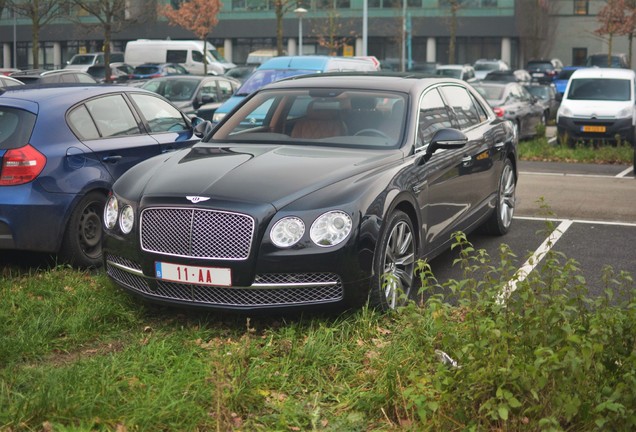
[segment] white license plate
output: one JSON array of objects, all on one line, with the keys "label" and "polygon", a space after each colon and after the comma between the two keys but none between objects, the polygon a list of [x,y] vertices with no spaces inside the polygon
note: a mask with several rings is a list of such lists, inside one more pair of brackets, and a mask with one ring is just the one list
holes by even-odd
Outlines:
[{"label": "white license plate", "polygon": [[155,264],[155,274],[158,279],[183,283],[191,284],[215,286],[231,286],[231,270],[227,268],[207,267],[184,265],[180,265],[157,261]]},{"label": "white license plate", "polygon": [[533,73],[532,76],[535,77],[542,77],[545,75],[542,73]]}]

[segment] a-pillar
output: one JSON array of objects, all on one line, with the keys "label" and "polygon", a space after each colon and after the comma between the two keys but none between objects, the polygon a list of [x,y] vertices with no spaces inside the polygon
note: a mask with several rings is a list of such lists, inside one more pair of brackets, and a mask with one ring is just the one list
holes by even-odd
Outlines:
[{"label": "a-pillar", "polygon": [[426,56],[426,61],[429,62],[435,62],[437,61],[436,54],[436,38],[434,37],[429,37],[428,39],[427,37]]}]

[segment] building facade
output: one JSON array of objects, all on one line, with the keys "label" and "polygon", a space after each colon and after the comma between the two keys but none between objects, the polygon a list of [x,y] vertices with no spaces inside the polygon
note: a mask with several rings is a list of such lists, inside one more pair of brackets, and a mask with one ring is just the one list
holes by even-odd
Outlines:
[{"label": "building facade", "polygon": [[[537,0],[303,0],[296,2],[281,0],[287,6],[282,22],[283,45],[287,53],[293,55],[299,52],[299,34],[302,28],[302,54],[372,55],[399,69],[422,62],[455,63],[471,63],[480,58],[502,58],[514,68],[523,67],[528,56],[524,52],[523,36],[518,29],[524,18],[520,13],[519,2],[533,2]],[[218,23],[208,38],[227,59],[238,64],[244,63],[249,52],[259,49],[276,47],[277,21],[275,11],[276,0],[224,0]],[[544,0],[552,3],[550,20],[556,25],[549,56],[561,58],[565,65],[578,62],[582,54],[607,51],[606,41],[592,33],[596,26],[596,15],[604,0]],[[91,16],[82,16],[77,19],[60,18],[41,28],[39,63],[46,68],[60,68],[77,52],[102,51],[104,37],[102,28]],[[153,39],[196,39],[190,31],[169,25],[163,17],[156,15],[157,7],[167,3],[177,6],[180,0],[128,0],[126,10],[121,17],[121,28],[113,33],[111,47],[113,51],[123,51],[128,41],[142,38]],[[31,50],[31,21],[21,16],[14,17],[6,8],[0,16],[0,42],[3,48],[2,67],[28,68],[32,65]],[[300,18],[293,12],[299,5],[308,11]],[[618,37],[613,45],[624,52],[624,44]],[[451,7],[456,1],[459,6],[454,15]]]}]

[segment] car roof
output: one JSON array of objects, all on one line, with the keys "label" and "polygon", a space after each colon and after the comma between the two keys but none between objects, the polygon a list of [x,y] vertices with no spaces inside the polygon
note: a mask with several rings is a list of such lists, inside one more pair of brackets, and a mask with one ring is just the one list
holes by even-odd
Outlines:
[{"label": "car roof", "polygon": [[424,88],[433,84],[443,82],[451,82],[467,86],[465,81],[453,78],[436,76],[428,74],[410,73],[366,72],[339,72],[335,73],[315,74],[297,76],[277,81],[266,86],[269,89],[292,88],[301,88],[314,87],[318,89],[323,88],[339,88],[385,90],[408,93],[418,88]]},{"label": "car roof", "polygon": [[[71,84],[30,85],[10,87],[0,90],[0,105],[9,104],[13,101],[23,101],[35,103],[39,105],[41,109],[50,108],[60,106],[69,106],[86,99],[104,94],[113,93],[118,93],[124,91],[132,91],[148,93],[155,95],[155,93],[135,87],[130,87],[118,85],[88,84]],[[68,90],[73,87],[73,91]]]},{"label": "car roof", "polygon": [[632,79],[636,78],[636,72],[630,69],[610,68],[586,67],[575,70],[570,79],[579,78],[609,78]]}]

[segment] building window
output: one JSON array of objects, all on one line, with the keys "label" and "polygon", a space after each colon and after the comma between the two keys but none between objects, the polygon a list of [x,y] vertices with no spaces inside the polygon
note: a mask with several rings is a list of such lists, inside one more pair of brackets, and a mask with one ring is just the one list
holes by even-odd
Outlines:
[{"label": "building window", "polygon": [[587,54],[588,53],[587,48],[573,48],[572,51],[572,65],[577,66],[583,66],[586,64]]},{"label": "building window", "polygon": [[574,3],[574,15],[588,15],[589,13],[589,0],[575,0]]}]

